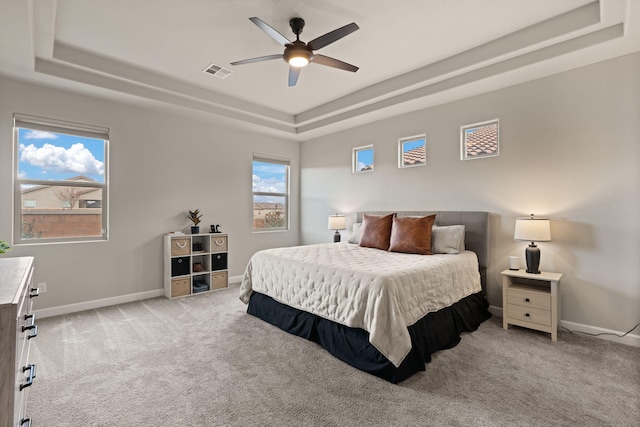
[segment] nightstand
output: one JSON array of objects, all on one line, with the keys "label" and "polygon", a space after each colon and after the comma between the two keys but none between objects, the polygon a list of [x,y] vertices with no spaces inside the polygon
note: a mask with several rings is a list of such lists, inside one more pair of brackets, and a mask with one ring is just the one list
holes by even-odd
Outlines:
[{"label": "nightstand", "polygon": [[550,333],[552,341],[557,341],[557,330],[560,313],[560,302],[559,285],[562,274],[558,273],[542,272],[538,274],[528,273],[524,270],[507,270],[502,271],[503,281],[503,328],[507,329],[510,324]]}]

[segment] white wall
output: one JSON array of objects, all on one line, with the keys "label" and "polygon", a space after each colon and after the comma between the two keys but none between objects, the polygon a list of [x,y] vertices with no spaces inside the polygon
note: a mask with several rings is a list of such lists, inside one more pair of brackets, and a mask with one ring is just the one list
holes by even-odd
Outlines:
[{"label": "white wall", "polygon": [[[298,207],[299,143],[280,140],[276,138],[219,126],[180,115],[173,115],[0,78],[0,234],[0,238],[9,241],[12,228],[12,114],[16,112],[110,127],[110,200],[109,209],[110,237],[108,242],[47,245],[15,246],[7,256],[33,255],[36,259],[35,283],[48,282],[48,292],[36,299],[36,310],[162,289],[163,256],[161,236],[169,230],[188,229],[187,210],[199,208],[203,214],[201,231],[206,231],[210,223],[221,224],[221,231],[229,234],[229,256],[230,276],[240,276],[253,252],[266,247],[294,245],[299,241]],[[252,195],[251,163],[253,151],[291,158],[291,232],[252,233]]]},{"label": "white wall", "polygon": [[[634,54],[546,78],[448,104],[381,121],[303,143],[301,153],[301,237],[304,244],[331,241],[331,232],[327,230],[327,216],[334,212],[345,213],[352,224],[356,210],[478,210],[491,212],[490,267],[488,297],[492,305],[501,306],[500,272],[507,267],[508,255],[519,255],[523,266],[526,243],[513,241],[515,218],[533,213],[552,218],[552,241],[541,243],[541,269],[564,273],[561,283],[562,320],[617,331],[627,331],[640,320],[640,54]],[[459,126],[500,118],[500,156],[478,160],[460,161]],[[407,169],[397,168],[397,138],[423,133],[427,135],[427,166]],[[351,149],[365,144],[375,144],[375,172],[357,175],[351,174]]]}]

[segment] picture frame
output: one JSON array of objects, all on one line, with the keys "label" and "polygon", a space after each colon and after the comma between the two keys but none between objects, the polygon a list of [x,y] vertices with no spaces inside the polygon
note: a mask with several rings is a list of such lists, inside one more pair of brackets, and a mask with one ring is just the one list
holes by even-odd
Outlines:
[{"label": "picture frame", "polygon": [[398,168],[408,168],[422,166],[426,166],[426,134],[422,134],[398,139]]},{"label": "picture frame", "polygon": [[479,159],[491,157],[495,157],[500,155],[499,133],[499,118],[487,121],[463,126],[460,127],[461,160],[466,160]]},{"label": "picture frame", "polygon": [[356,147],[352,149],[352,173],[355,174],[366,173],[374,171],[374,148],[372,144],[367,146]]}]

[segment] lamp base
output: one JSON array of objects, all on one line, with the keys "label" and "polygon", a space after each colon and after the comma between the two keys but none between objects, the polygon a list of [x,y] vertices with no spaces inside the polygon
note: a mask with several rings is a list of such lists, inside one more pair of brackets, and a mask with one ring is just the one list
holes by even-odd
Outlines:
[{"label": "lamp base", "polygon": [[534,242],[530,242],[532,243],[526,248],[525,253],[527,267],[526,272],[532,274],[540,274],[539,266],[540,260],[540,249],[536,246]]},{"label": "lamp base", "polygon": [[336,230],[334,236],[334,243],[336,243],[341,241],[341,237],[340,233]]}]

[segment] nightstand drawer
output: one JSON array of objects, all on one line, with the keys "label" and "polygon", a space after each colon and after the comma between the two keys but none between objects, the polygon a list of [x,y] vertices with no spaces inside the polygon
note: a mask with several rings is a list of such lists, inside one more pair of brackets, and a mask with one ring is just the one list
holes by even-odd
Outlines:
[{"label": "nightstand drawer", "polygon": [[550,310],[543,310],[530,307],[526,307],[517,305],[509,305],[507,315],[509,319],[510,319],[528,322],[546,326],[551,326],[551,314]]},{"label": "nightstand drawer", "polygon": [[507,289],[508,305],[516,305],[544,310],[550,310],[551,306],[551,295],[547,292],[528,289],[523,289],[519,288],[515,285]]}]

